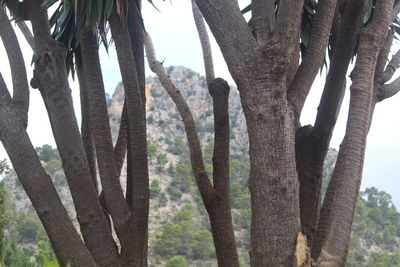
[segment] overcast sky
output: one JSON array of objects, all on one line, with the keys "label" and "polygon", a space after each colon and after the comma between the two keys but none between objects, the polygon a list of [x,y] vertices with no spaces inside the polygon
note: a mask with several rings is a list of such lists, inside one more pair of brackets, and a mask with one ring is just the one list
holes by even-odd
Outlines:
[{"label": "overcast sky", "polygon": [[[199,73],[204,74],[201,50],[191,12],[190,0],[173,1],[154,1],[160,12],[153,8],[147,1],[143,1],[143,13],[146,30],[151,34],[159,61],[164,59],[164,66],[177,65],[188,67]],[[400,96],[398,95],[377,105],[368,139],[362,188],[374,186],[391,194],[397,207],[400,207],[400,189],[398,180],[400,176],[400,123],[398,116],[400,109]],[[31,89],[31,103],[30,107],[28,132],[34,147],[47,143],[55,146],[47,116],[40,94],[37,90]],[[115,52],[112,48],[109,55],[102,48],[101,55],[102,66],[106,90],[111,95],[121,79]],[[315,117],[320,95],[324,84],[324,72],[321,76],[317,77],[303,112],[301,120],[303,124],[313,124]],[[341,113],[332,139],[331,146],[338,149],[343,136],[347,117],[349,90],[347,90]],[[212,45],[216,75],[221,77],[233,83],[217,45],[212,39]],[[7,62],[7,57],[0,41],[0,71],[11,89],[11,76]],[[29,79],[32,75],[32,68],[30,64],[32,57],[32,51],[17,30],[26,63]],[[78,85],[71,80],[70,84],[76,110],[79,111],[79,96]],[[0,159],[8,157],[0,144]],[[240,1],[242,8],[249,1]],[[147,76],[152,74],[147,67]]]}]

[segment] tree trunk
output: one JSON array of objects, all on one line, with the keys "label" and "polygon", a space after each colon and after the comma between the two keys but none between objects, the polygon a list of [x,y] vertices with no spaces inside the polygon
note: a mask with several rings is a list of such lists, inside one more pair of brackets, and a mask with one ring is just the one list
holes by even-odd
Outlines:
[{"label": "tree trunk", "polygon": [[91,176],[96,192],[98,193],[97,175],[96,164],[96,159],[94,145],[93,136],[91,127],[90,123],[89,108],[89,103],[86,84],[84,75],[83,70],[80,48],[78,48],[75,53],[76,67],[77,76],[79,81],[80,90],[81,112],[82,121],[81,124],[81,131],[82,139],[84,146],[90,170]]},{"label": "tree trunk", "polygon": [[132,266],[147,266],[148,234],[149,192],[149,180],[147,156],[147,143],[145,113],[145,106],[143,102],[143,91],[140,83],[134,55],[132,49],[127,25],[122,24],[119,16],[114,10],[109,20],[112,34],[116,47],[120,69],[125,90],[125,94],[127,106],[129,142],[128,171],[130,183],[127,184],[127,200],[132,212],[133,219],[133,228],[134,238],[130,248],[124,247],[122,253],[132,257]]},{"label": "tree trunk", "polygon": [[214,137],[213,170],[213,178],[214,188],[218,195],[206,208],[209,215],[213,237],[218,262],[218,266],[225,267],[239,267],[239,263],[235,240],[231,211],[230,196],[229,165],[229,109],[228,111],[229,85],[222,79],[217,77],[209,86],[210,93],[213,99],[214,119]]},{"label": "tree trunk", "polygon": [[296,158],[300,184],[300,205],[302,228],[303,233],[307,236],[308,244],[312,244],[316,230],[321,206],[321,189],[324,160],[328,151],[332,133],[340,110],[345,90],[347,69],[354,52],[359,33],[360,26],[362,21],[364,4],[363,1],[352,1],[347,6],[339,21],[339,31],[335,39],[335,44],[332,58],[318,110],[315,127],[307,126],[298,129],[296,137]]},{"label": "tree trunk", "polygon": [[361,31],[357,60],[352,76],[353,83],[350,89],[351,90],[349,114],[346,130],[346,134],[341,145],[336,165],[329,185],[321,212],[321,217],[318,225],[316,245],[313,249],[313,258],[318,260],[318,264],[323,266],[330,264],[329,266],[343,266],[346,262],[355,207],[359,192],[361,181],[367,135],[369,128],[370,115],[373,97],[374,74],[379,51],[386,36],[387,32],[381,30],[388,28],[393,4],[393,0],[387,0],[377,3],[372,22]]},{"label": "tree trunk", "polygon": [[23,126],[22,119],[18,118],[17,113],[10,103],[6,103],[4,95],[0,91],[0,124],[0,140],[3,144],[8,154],[19,179],[31,201],[52,243],[60,256],[73,266],[98,266],[90,253],[80,238],[67,213],[54,187],[50,178],[45,172],[35,151]]},{"label": "tree trunk", "polygon": [[250,257],[252,266],[291,266],[293,262],[296,235],[301,231],[300,222],[299,199],[299,187],[295,163],[295,136],[294,117],[287,105],[283,106],[276,106],[277,110],[274,115],[274,107],[270,107],[266,110],[255,110],[246,114],[250,141],[250,155],[251,167],[249,188],[250,186],[252,214],[256,214],[251,221],[251,244]]},{"label": "tree trunk", "polygon": [[85,152],[75,116],[67,75],[65,64],[66,50],[62,45],[51,38],[46,10],[41,7],[41,1],[31,2],[32,7],[30,14],[35,42],[35,64],[34,77],[31,83],[33,87],[39,88],[46,106],[53,132],[71,192],[81,229],[86,244],[100,266],[113,266],[118,265],[119,255],[114,241],[110,233],[94,188]]},{"label": "tree trunk", "polygon": [[[132,233],[132,218],[131,213],[124,197],[116,166],[107,109],[106,100],[98,53],[98,45],[96,37],[90,29],[85,29],[80,36],[82,53],[83,69],[89,97],[90,113],[93,129],[96,133],[94,137],[99,170],[104,196],[106,206],[113,220],[114,227],[120,242],[122,248],[131,247],[133,242]],[[122,253],[123,264],[129,264],[124,254]]]}]

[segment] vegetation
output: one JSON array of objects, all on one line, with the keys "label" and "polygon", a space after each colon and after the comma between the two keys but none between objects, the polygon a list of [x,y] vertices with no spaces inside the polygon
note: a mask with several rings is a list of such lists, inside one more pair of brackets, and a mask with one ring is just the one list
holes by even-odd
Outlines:
[{"label": "vegetation", "polygon": [[[256,267],[292,266],[297,254],[312,254],[298,265],[345,265],[348,255],[355,257],[354,263],[363,260],[360,253],[348,253],[349,244],[369,250],[370,245],[394,246],[398,240],[398,218],[388,196],[373,189],[366,193],[365,207],[357,216],[364,219],[358,231],[371,237],[363,243],[350,234],[361,182],[366,142],[376,104],[400,92],[399,80],[389,82],[399,66],[400,52],[388,60],[393,41],[400,30],[398,15],[400,2],[392,0],[343,0],[270,1],[254,0],[242,11],[235,0],[192,0],[193,13],[203,50],[206,76],[201,82],[202,87],[207,88],[213,103],[214,124],[208,121],[205,113],[201,119],[194,117],[190,107],[163,65],[157,58],[149,34],[145,33],[140,1],[130,0],[29,0],[0,1],[19,23],[34,53],[34,76],[29,84],[25,63],[15,31],[5,8],[0,8],[0,35],[9,59],[13,87],[12,94],[5,82],[0,78],[0,137],[22,186],[26,191],[34,206],[60,262],[80,266],[146,266],[148,260],[150,197],[149,162],[156,161],[156,175],[165,176],[165,166],[170,162],[168,172],[175,175],[165,190],[155,197],[159,189],[155,181],[152,186],[154,196],[162,207],[166,201],[193,200],[199,214],[209,216],[209,227],[188,231],[198,223],[191,220],[192,206],[186,206],[163,225],[155,247],[166,261],[177,254],[191,260],[213,257],[208,245],[214,239],[216,259],[220,267],[237,267],[241,264],[238,251],[242,245],[251,251],[250,258],[244,263]],[[169,146],[170,158],[147,143],[146,122],[144,46],[150,69],[155,73],[176,106],[183,123],[189,150],[181,135],[175,135]],[[248,158],[242,155],[230,164],[231,125],[229,121],[229,86],[223,79],[215,77],[207,31],[203,16],[219,46],[240,94],[250,144]],[[99,57],[99,39],[108,48],[106,28],[110,30],[117,54],[124,90],[125,106],[122,110],[120,130],[115,145],[112,139],[107,103]],[[44,146],[34,150],[26,130],[29,105],[29,85],[39,90],[47,111],[60,156],[50,147]],[[355,55],[347,125],[329,185],[321,203],[323,168],[330,141],[342,103],[348,69]],[[313,82],[322,65],[327,67],[330,63],[314,125],[301,126],[299,121]],[[26,216],[18,213],[8,233],[15,242],[39,242],[38,234],[41,230]],[[79,234],[54,187],[66,181],[58,178],[61,167],[64,171],[80,226]],[[80,87],[82,124],[79,130],[67,77],[76,72]],[[367,264],[396,264],[397,252],[378,252],[369,258]],[[166,117],[159,117],[154,124],[163,129],[179,116],[175,112]],[[12,251],[21,251],[18,260],[23,260],[33,253],[32,248],[15,246],[11,241]],[[127,181],[125,191],[118,182],[126,154],[127,160]],[[214,132],[212,143],[202,148],[199,140],[210,132]],[[309,243],[296,244],[300,233],[304,233]],[[176,82],[181,83],[197,75],[191,72]],[[241,231],[242,243],[236,242],[234,230]],[[197,97],[195,89],[187,92],[188,98]],[[244,233],[251,219],[250,235]],[[48,16],[48,8],[54,5],[54,13]],[[251,10],[250,21],[242,15]],[[248,182],[240,179],[241,174],[249,176]],[[234,191],[230,192],[230,169]],[[30,21],[32,33],[23,21]],[[42,246],[48,262],[47,246]],[[181,257],[173,261],[185,264]]]}]

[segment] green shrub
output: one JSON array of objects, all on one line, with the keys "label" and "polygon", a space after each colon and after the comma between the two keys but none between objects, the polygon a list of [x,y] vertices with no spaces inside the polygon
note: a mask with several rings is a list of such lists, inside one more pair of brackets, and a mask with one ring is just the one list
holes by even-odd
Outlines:
[{"label": "green shrub", "polygon": [[168,262],[166,266],[167,267],[189,267],[189,266],[185,258],[186,257],[180,256],[173,256]]}]

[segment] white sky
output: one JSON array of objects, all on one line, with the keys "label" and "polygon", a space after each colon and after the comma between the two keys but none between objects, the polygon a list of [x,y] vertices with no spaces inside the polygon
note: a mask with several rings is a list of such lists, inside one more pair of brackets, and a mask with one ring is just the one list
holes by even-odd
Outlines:
[{"label": "white sky", "polygon": [[[160,12],[154,9],[147,1],[143,1],[143,13],[146,30],[151,34],[157,54],[157,58],[164,61],[164,66],[177,65],[188,67],[199,73],[204,74],[201,50],[191,12],[190,0],[174,1],[154,1]],[[400,110],[400,96],[397,95],[377,105],[368,139],[362,188],[374,186],[391,194],[397,207],[400,207],[400,188],[397,180],[400,176],[400,158],[398,154],[400,150],[400,123],[396,115]],[[39,91],[31,89],[31,103],[30,107],[28,132],[34,146],[45,144],[55,145],[48,119]],[[112,48],[108,56],[102,48],[101,55],[102,66],[106,90],[111,95],[121,79],[115,52]],[[317,77],[303,112],[302,119],[302,124],[313,124],[315,117],[320,95],[323,88],[324,80],[323,75]],[[343,136],[347,117],[349,92],[347,90],[341,113],[330,145],[338,149]],[[216,75],[225,79],[234,84],[227,69],[218,47],[213,39],[212,45]],[[6,55],[0,41],[0,70],[11,91],[11,76]],[[17,29],[17,31],[27,66],[29,81],[32,75],[32,68],[30,64],[33,53]],[[76,111],[79,118],[79,92],[77,83],[70,81]],[[8,157],[0,144],[0,159]],[[249,1],[239,1],[243,8]],[[147,75],[153,75],[147,67]],[[352,82],[348,81],[348,85]]]}]

